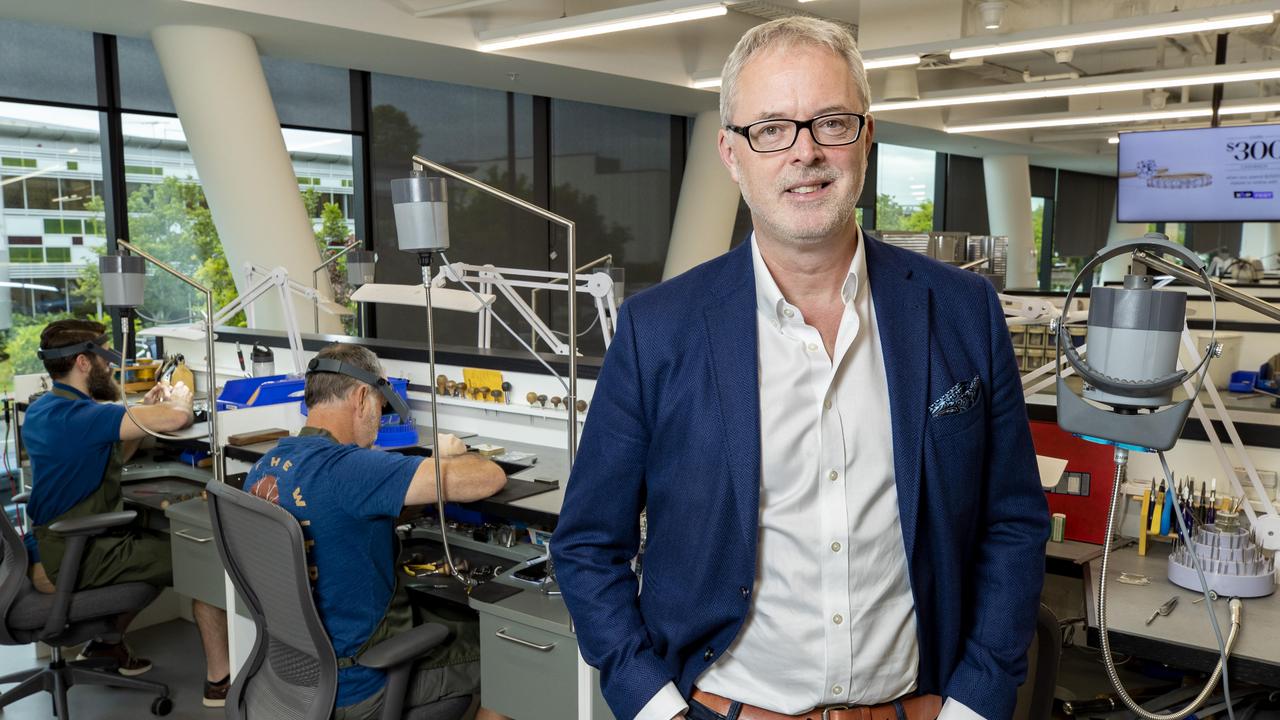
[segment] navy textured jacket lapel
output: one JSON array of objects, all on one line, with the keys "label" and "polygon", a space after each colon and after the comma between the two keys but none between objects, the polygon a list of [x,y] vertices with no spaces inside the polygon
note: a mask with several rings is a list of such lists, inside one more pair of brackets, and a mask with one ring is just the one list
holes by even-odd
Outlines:
[{"label": "navy textured jacket lapel", "polygon": [[911,271],[899,265],[881,242],[864,234],[868,272],[884,360],[890,403],[895,476],[901,522],[908,560],[913,557],[921,489],[921,475],[926,397],[928,390],[929,346],[929,290],[924,284],[911,278]]},{"label": "navy textured jacket lapel", "polygon": [[754,548],[759,510],[759,491],[761,466],[758,363],[755,286],[751,248],[749,239],[730,252],[704,313],[726,450],[733,489],[738,525],[744,532],[743,542]]}]

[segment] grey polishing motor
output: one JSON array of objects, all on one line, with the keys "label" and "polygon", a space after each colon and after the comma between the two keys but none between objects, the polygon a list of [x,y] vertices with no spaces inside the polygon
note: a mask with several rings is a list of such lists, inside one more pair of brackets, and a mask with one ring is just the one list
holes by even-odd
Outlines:
[{"label": "grey polishing motor", "polygon": [[[1185,318],[1187,297],[1184,292],[1171,290],[1156,291],[1152,289],[1153,277],[1149,275],[1129,275],[1124,278],[1124,288],[1096,287],[1091,290],[1088,320],[1088,362],[1097,372],[1115,379],[1137,382],[1168,376],[1176,370],[1181,333]],[[1148,397],[1114,394],[1090,385],[1083,390],[1085,398],[1120,408],[1157,408],[1172,403],[1172,388]]]}]

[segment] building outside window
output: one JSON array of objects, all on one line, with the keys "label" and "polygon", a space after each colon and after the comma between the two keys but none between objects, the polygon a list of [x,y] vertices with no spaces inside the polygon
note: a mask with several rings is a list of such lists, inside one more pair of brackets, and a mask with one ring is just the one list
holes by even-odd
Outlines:
[{"label": "building outside window", "polygon": [[[235,299],[237,290],[179,121],[172,117],[126,114],[122,118],[125,144],[124,158],[131,241],[181,271],[209,285],[215,292],[215,305],[220,307]],[[303,206],[308,211],[318,242],[331,247],[341,248],[353,233],[354,223],[350,216],[352,185],[351,137],[345,134],[283,129],[283,134],[297,177]],[[145,325],[195,322],[203,308],[203,301],[189,287],[163,274],[150,276],[144,307],[137,310]],[[92,266],[86,269],[86,292],[97,293]],[[309,285],[311,277],[293,279]]]},{"label": "building outside window", "polygon": [[878,147],[877,178],[877,191],[875,221],[877,230],[927,232],[933,230],[936,151],[880,143]]}]

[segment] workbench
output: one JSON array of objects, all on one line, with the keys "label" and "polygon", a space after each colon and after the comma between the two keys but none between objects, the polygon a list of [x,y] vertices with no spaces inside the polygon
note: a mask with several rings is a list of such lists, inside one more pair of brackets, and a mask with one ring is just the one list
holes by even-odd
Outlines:
[{"label": "workbench", "polygon": [[[505,500],[502,493],[490,498],[470,503],[458,503],[459,507],[500,518],[553,528],[557,522],[569,474],[567,455],[565,449],[485,437],[466,432],[441,428],[443,433],[454,434],[469,445],[488,443],[500,445],[509,451],[528,452],[537,456],[537,461],[531,467],[509,475],[508,484],[528,482],[555,483],[554,487],[534,495],[513,500]],[[276,440],[238,447],[226,446],[226,458],[253,463],[275,448]],[[420,448],[430,448],[430,428],[419,426]],[[400,448],[390,448],[386,451],[396,451]]]},{"label": "workbench", "polygon": [[[1218,660],[1217,642],[1202,603],[1192,604],[1201,595],[1175,585],[1167,580],[1168,544],[1156,543],[1148,547],[1148,556],[1138,556],[1136,547],[1125,547],[1113,551],[1110,558],[1108,581],[1108,622],[1112,653],[1138,656],[1182,669],[1211,672]],[[1280,689],[1280,597],[1274,594],[1263,598],[1244,599],[1241,631],[1228,666],[1231,682],[1249,682]],[[1101,557],[1090,562],[1085,582],[1085,592],[1090,644],[1099,648],[1096,596],[1101,570]],[[1230,614],[1226,598],[1213,602],[1224,640],[1230,629]],[[1149,626],[1146,621],[1155,609],[1176,595],[1180,599],[1170,615],[1157,617]],[[1137,573],[1150,578],[1147,585],[1122,584],[1116,580],[1122,572]]]},{"label": "workbench", "polygon": [[[405,582],[415,603],[444,602],[468,606],[477,613],[480,626],[483,706],[521,720],[563,720],[579,716],[577,687],[578,657],[576,637],[569,614],[555,584],[548,585],[548,592],[502,575],[488,582],[520,588],[518,593],[489,603],[467,595],[459,582],[445,576],[409,579]],[[555,528],[570,473],[565,449],[491,438],[442,428],[442,432],[452,432],[469,445],[492,442],[513,451],[537,454],[537,462],[529,468],[509,475],[508,484],[554,481],[557,487],[538,494],[513,500],[502,500],[502,494],[483,500],[455,505],[493,518]],[[500,566],[506,569],[544,554],[545,549],[522,541],[508,548],[494,540],[485,543],[455,531],[448,536],[456,559],[475,564]],[[411,546],[424,544],[440,555],[440,528],[435,518],[418,520],[399,531]],[[275,448],[276,440],[239,447],[226,447],[227,458],[253,463]],[[595,681],[590,714],[594,720],[613,720]],[[420,428],[421,447],[430,447],[430,428]]]},{"label": "workbench", "polygon": [[212,470],[192,467],[176,461],[156,461],[144,456],[125,466],[122,471],[121,486],[126,509],[137,511],[139,525],[169,535],[173,569],[173,589],[180,595],[200,600],[216,607],[227,609],[226,594],[222,564],[214,542],[207,502],[200,496],[212,475]]}]

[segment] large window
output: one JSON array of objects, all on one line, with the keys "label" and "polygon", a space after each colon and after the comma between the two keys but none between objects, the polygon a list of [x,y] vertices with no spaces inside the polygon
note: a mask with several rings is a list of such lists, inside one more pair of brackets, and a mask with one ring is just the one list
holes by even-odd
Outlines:
[{"label": "large window", "polygon": [[101,312],[96,300],[88,300],[75,293],[81,269],[106,242],[100,218],[102,176],[97,113],[92,111],[7,102],[0,102],[0,261],[0,332],[4,333],[3,348],[10,358],[0,364],[0,384],[7,383],[12,373],[39,372],[40,366],[34,354],[40,328],[52,319],[68,313],[83,317]]},{"label": "large window", "polygon": [[876,212],[875,216],[876,230],[920,231],[933,231],[935,188],[936,154],[933,150],[883,144],[878,145]]},{"label": "large window", "polygon": [[[545,205],[534,169],[532,96],[393,76],[374,74],[371,81],[372,109],[370,136],[375,234],[378,254],[377,282],[421,283],[417,257],[399,251],[390,192],[390,180],[409,176],[412,155],[419,154],[527,200]],[[450,240],[449,261],[538,270],[548,270],[548,223],[478,191],[451,181],[448,186]],[[426,337],[425,314],[420,309],[383,305],[377,307],[377,336],[386,338],[421,339]],[[442,343],[474,346],[477,340],[477,317],[455,312],[436,313],[436,339]],[[519,322],[511,306],[501,299],[495,306],[498,314],[526,338],[529,326]],[[494,347],[519,348],[496,323],[492,335]]]},{"label": "large window", "polygon": [[[185,273],[199,279],[215,290],[215,305],[222,306],[236,298],[236,286],[179,121],[172,117],[124,114],[123,120],[130,240]],[[302,206],[307,210],[323,256],[343,247],[355,233],[350,213],[353,181],[351,135],[286,129],[282,132],[298,181]],[[182,282],[158,273],[149,280],[144,307],[137,311],[146,324],[191,323],[203,310],[203,300]],[[340,302],[347,302],[350,292],[340,281],[334,288]],[[344,267],[341,260],[330,266],[331,278],[337,282]],[[311,277],[292,278],[309,285]],[[354,330],[354,322],[348,322],[348,330]]]},{"label": "large window", "polygon": [[[627,294],[660,282],[666,258],[674,209],[672,193],[672,120],[666,115],[555,99],[551,103],[551,209],[577,222],[577,260],[580,267],[611,254],[613,266],[624,269]],[[603,354],[602,335],[592,327],[596,313],[589,297],[580,294],[578,325],[584,353]],[[560,330],[568,327],[563,292],[551,297],[554,329]],[[551,269],[565,270],[563,234],[556,232]]]}]

